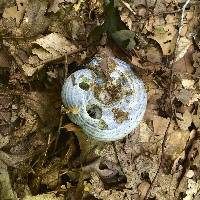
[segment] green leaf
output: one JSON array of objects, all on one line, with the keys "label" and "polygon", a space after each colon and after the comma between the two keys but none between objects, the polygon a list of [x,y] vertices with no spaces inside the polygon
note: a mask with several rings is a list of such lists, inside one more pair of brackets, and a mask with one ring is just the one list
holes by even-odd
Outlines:
[{"label": "green leaf", "polygon": [[113,33],[113,32],[125,29],[127,29],[126,25],[125,24],[121,19],[119,13],[118,8],[114,6],[114,0],[111,0],[109,4],[105,7],[105,20],[104,25],[105,29],[109,36],[110,35]]},{"label": "green leaf", "polygon": [[106,32],[108,36],[108,39],[113,41],[119,46],[128,50],[132,50],[134,48],[135,44],[135,39],[134,41],[135,33],[129,30],[128,29],[123,21],[121,20],[119,12],[117,7],[115,7],[114,2],[114,0],[110,0],[110,3],[105,5],[105,17],[104,24],[100,26],[97,26],[91,33],[89,37],[89,41],[92,43],[99,43],[103,33]]},{"label": "green leaf", "polygon": [[117,44],[122,47],[128,50],[132,50],[135,46],[136,42],[135,44],[135,33],[129,30],[119,30],[121,31],[117,31],[113,33],[112,34],[112,38],[116,43]]},{"label": "green leaf", "polygon": [[101,39],[102,35],[105,31],[104,24],[103,25],[95,27],[90,33],[89,36],[89,43],[95,45],[99,43]]}]

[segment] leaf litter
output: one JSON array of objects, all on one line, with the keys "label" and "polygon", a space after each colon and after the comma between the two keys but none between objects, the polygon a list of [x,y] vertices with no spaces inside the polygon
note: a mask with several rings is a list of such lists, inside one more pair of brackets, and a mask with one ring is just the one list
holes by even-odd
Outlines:
[{"label": "leaf litter", "polygon": [[[168,0],[125,1],[81,0],[36,0],[0,1],[0,80],[0,155],[0,199],[78,199],[135,199],[141,200],[148,199],[171,200],[171,199],[198,200],[200,196],[199,156],[200,98],[200,55],[199,2],[187,0],[176,1]],[[148,95],[148,103],[144,119],[135,131],[122,140],[111,143],[105,143],[93,141],[85,136],[80,128],[67,119],[66,112],[81,112],[75,108],[63,109],[60,93],[64,78],[85,65],[96,53],[105,56],[114,55],[133,65],[133,69],[144,82]]]}]

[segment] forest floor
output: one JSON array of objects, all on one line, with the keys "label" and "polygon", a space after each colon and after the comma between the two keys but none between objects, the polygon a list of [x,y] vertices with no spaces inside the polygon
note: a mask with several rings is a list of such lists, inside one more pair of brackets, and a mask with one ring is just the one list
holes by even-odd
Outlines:
[{"label": "forest floor", "polygon": [[[21,199],[26,200],[79,200],[84,199],[121,200],[200,200],[200,60],[200,2],[196,0],[117,0],[113,1],[91,0],[0,0],[0,172],[0,200],[7,200]],[[65,77],[86,65],[96,54],[113,55],[125,61],[131,65],[134,71],[144,82],[148,97],[147,108],[143,120],[134,132],[121,140],[108,143],[94,141],[87,137],[78,126],[74,124],[68,119],[61,100],[61,90]]]}]

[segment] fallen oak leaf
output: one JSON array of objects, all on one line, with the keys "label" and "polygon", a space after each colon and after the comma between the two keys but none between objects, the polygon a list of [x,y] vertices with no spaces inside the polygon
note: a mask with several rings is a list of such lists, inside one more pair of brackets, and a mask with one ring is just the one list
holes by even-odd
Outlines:
[{"label": "fallen oak leaf", "polygon": [[83,158],[86,154],[87,152],[88,154],[88,149],[91,149],[88,147],[90,147],[88,138],[83,132],[81,128],[73,123],[69,123],[65,125],[64,125],[63,129],[64,127],[67,131],[72,132],[74,133],[78,140],[80,146],[81,154],[84,156],[82,156]]}]

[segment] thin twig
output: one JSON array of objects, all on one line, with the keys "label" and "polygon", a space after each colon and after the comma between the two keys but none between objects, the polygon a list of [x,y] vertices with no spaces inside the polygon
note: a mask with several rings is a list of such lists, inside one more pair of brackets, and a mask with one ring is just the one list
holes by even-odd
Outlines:
[{"label": "thin twig", "polygon": [[161,169],[162,164],[164,159],[164,154],[166,139],[167,141],[168,131],[170,126],[173,118],[173,113],[172,115],[169,122],[165,132],[164,135],[163,141],[162,144],[161,156],[160,161],[157,172],[156,173],[151,183],[149,188],[148,189],[146,194],[144,200],[147,200],[149,194],[156,180]]},{"label": "thin twig", "polygon": [[136,15],[136,12],[132,9],[128,3],[122,0],[120,0],[121,3],[134,15]]},{"label": "thin twig", "polygon": [[80,48],[70,52],[63,55],[60,55],[56,57],[49,59],[44,60],[40,62],[37,66],[42,65],[48,64],[49,63],[61,61],[63,62],[63,59],[66,64],[66,58],[67,56],[71,56],[75,54],[80,53],[85,50],[87,49],[83,47],[84,48]]},{"label": "thin twig", "polygon": [[125,174],[121,165],[121,163],[118,157],[117,149],[116,146],[115,142],[112,142],[113,147],[115,155],[117,161],[119,166],[122,173]]},{"label": "thin twig", "polygon": [[60,111],[61,115],[59,123],[58,132],[55,142],[54,148],[54,152],[55,154],[56,150],[58,142],[59,137],[61,133],[61,131],[63,120],[63,116],[62,105]]},{"label": "thin twig", "polygon": [[[179,26],[178,34],[176,42],[176,46],[179,45],[180,35],[181,31],[182,31],[184,23],[185,11],[187,6],[190,2],[190,0],[187,0],[183,6],[182,8],[182,12]],[[175,50],[175,56],[176,58],[176,53],[177,47]]]}]

